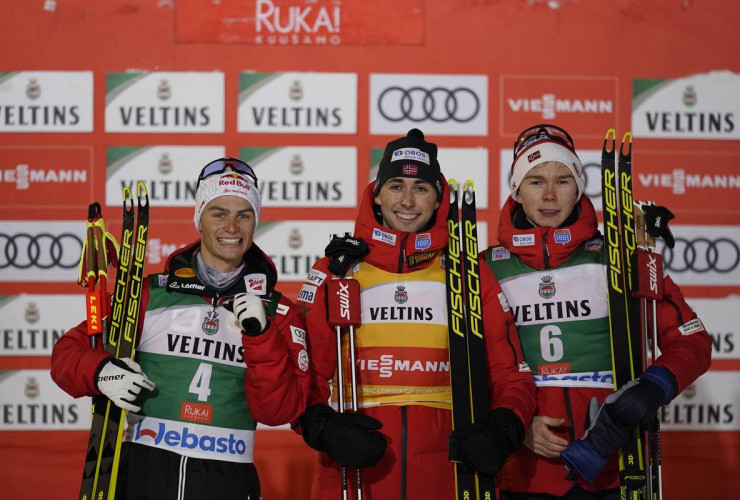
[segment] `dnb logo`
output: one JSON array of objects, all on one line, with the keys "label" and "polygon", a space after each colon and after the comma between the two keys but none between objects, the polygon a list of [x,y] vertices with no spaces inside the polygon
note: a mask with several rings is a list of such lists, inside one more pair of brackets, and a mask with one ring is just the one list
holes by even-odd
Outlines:
[{"label": "dnb logo", "polygon": [[164,422],[159,422],[157,429],[142,428],[142,420],[136,426],[136,430],[133,441],[152,446],[179,449],[188,449],[203,452],[223,455],[227,454],[240,456],[247,455],[247,443],[243,440],[237,438],[232,432],[227,436],[202,435],[189,431],[187,425],[179,429],[168,429]]}]

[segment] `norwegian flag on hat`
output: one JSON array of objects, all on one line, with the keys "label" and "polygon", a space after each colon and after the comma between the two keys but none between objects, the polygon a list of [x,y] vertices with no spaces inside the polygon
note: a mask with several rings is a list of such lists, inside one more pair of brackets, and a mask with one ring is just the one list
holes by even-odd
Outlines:
[{"label": "norwegian flag on hat", "polygon": [[407,164],[402,167],[402,171],[403,175],[412,175],[416,176],[418,173],[418,167],[414,165],[410,164]]}]

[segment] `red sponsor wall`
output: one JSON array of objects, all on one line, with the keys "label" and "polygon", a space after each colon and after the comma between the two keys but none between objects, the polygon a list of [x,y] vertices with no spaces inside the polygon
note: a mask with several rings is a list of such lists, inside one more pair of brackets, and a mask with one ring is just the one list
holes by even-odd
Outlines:
[{"label": "red sponsor wall", "polygon": [[[598,198],[598,156],[606,129],[614,127],[619,135],[643,122],[653,129],[634,138],[634,198],[666,205],[675,213],[676,250],[664,254],[668,269],[690,300],[720,300],[725,309],[703,318],[715,341],[712,370],[692,394],[683,394],[664,417],[663,464],[665,498],[733,498],[740,487],[737,471],[740,458],[738,323],[740,284],[740,136],[739,40],[740,11],[734,1],[692,2],[688,0],[631,1],[503,0],[316,0],[189,0],[125,1],[42,0],[0,3],[0,236],[0,295],[5,299],[42,296],[42,304],[24,302],[20,321],[0,319],[0,478],[6,498],[73,498],[77,491],[87,432],[74,426],[52,426],[29,410],[42,412],[46,387],[38,374],[48,369],[50,331],[32,334],[21,322],[58,313],[44,307],[43,296],[79,296],[83,292],[69,275],[76,262],[68,247],[91,202],[101,201],[110,232],[120,233],[118,195],[121,186],[111,182],[118,168],[116,148],[153,148],[164,145],[187,158],[191,147],[219,147],[224,155],[239,156],[243,148],[356,147],[356,163],[344,189],[358,200],[373,171],[371,152],[416,125],[452,157],[463,148],[485,151],[489,163],[471,166],[489,203],[478,211],[490,245],[495,239],[499,208],[504,201],[511,146],[519,130],[536,123],[551,122],[569,129],[591,176],[587,193]],[[222,75],[221,121],[173,130],[145,114],[126,131],[108,125],[120,73],[159,73],[159,100],[189,92],[206,100],[219,92],[201,95],[171,74],[216,73]],[[254,453],[267,499],[308,498],[315,454],[291,430],[259,430]],[[311,74],[350,74],[357,87],[332,90],[327,99],[342,100],[335,129],[315,127],[307,118],[275,111],[274,122],[250,108],[243,119],[239,106],[257,92],[250,79],[287,73],[293,81],[290,95],[285,92],[283,110],[322,91]],[[166,253],[195,239],[187,197],[172,194],[185,184],[153,184],[148,272],[161,270]],[[293,224],[286,249],[265,249],[280,256],[300,244],[300,221],[325,221],[327,234],[354,218],[357,206],[288,202],[286,191],[277,190],[275,202],[263,208],[264,241],[270,241],[268,229]],[[61,130],[50,130],[42,105],[32,116],[32,107],[49,96],[65,113]],[[61,78],[31,72],[75,72],[81,82],[93,82],[89,91],[77,96],[82,84],[66,92]],[[408,101],[383,102],[383,91],[395,86],[406,89]],[[23,380],[19,396],[2,384],[16,374]],[[296,278],[280,287],[295,298],[301,285]],[[202,165],[179,160],[192,180]],[[679,87],[679,99],[655,102],[671,92],[671,80]],[[164,176],[168,162],[160,159],[158,176]],[[714,99],[723,101],[717,108],[701,108]],[[438,105],[424,109],[424,94]],[[272,175],[257,165],[261,180]],[[75,110],[63,103],[73,95]]]}]

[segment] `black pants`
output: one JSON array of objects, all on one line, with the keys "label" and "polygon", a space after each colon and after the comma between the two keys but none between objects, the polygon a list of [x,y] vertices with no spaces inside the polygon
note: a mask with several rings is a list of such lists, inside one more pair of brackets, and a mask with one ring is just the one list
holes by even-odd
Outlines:
[{"label": "black pants", "polygon": [[246,500],[260,500],[260,485],[256,469],[253,464],[249,464],[184,457],[169,451],[132,443],[123,443],[122,456],[116,495],[116,500],[229,500],[233,499]]},{"label": "black pants", "polygon": [[594,492],[584,490],[576,486],[564,495],[557,497],[552,495],[532,493],[523,493],[501,492],[500,500],[588,500],[620,500],[620,492],[619,488]]}]

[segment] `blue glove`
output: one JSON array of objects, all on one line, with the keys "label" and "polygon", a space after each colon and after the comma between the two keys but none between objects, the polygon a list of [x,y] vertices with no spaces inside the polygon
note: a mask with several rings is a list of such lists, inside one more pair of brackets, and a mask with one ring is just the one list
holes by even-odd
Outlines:
[{"label": "blue glove", "polygon": [[629,441],[638,425],[646,425],[655,417],[659,408],[672,400],[676,392],[676,384],[673,375],[666,369],[652,364],[637,380],[631,381],[605,399],[600,409],[596,412],[595,400],[592,400],[589,416],[591,424],[581,439],[575,441],[560,454],[570,470],[574,470],[589,483],[594,481],[610,457]]}]

